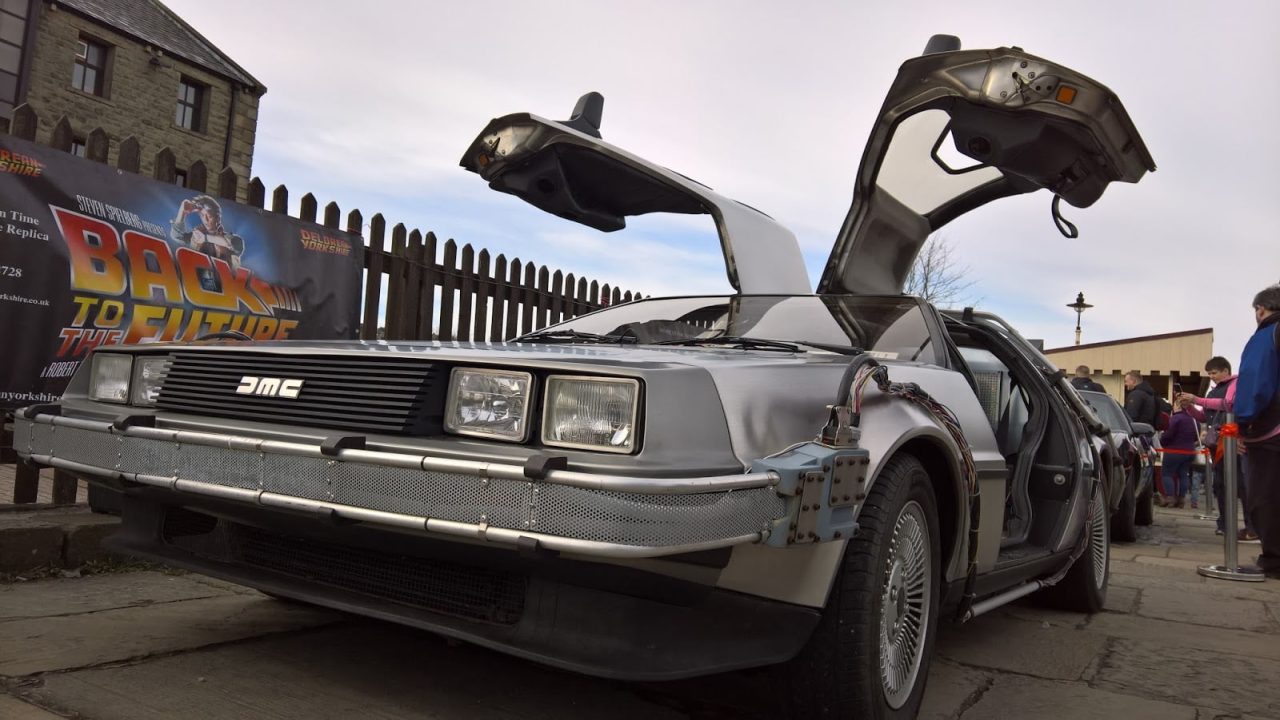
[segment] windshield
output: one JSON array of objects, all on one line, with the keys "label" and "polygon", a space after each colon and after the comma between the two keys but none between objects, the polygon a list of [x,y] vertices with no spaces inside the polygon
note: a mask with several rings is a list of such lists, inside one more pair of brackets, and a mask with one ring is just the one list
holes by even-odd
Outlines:
[{"label": "windshield", "polygon": [[1126,433],[1131,433],[1129,422],[1123,411],[1112,397],[1104,393],[1085,391],[1078,393],[1098,416],[1111,430]]},{"label": "windshield", "polygon": [[919,300],[902,296],[734,296],[651,299],[625,304],[568,321],[549,329],[630,338],[641,344],[647,344],[721,337],[743,337],[775,341],[861,348],[880,358],[935,363],[937,358]]}]

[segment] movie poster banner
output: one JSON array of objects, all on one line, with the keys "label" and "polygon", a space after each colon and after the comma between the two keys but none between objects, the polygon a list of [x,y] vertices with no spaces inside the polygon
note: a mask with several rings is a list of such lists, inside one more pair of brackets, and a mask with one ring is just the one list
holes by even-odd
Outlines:
[{"label": "movie poster banner", "polygon": [[150,179],[7,136],[0,136],[0,410],[57,400],[79,364],[93,348],[107,345],[196,340],[214,333],[236,331],[257,340],[354,338],[358,332],[362,241],[357,236]]}]

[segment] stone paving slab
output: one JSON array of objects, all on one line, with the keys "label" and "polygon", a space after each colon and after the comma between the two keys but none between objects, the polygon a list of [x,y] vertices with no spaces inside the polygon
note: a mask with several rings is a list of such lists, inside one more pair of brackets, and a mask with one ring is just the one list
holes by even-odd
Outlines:
[{"label": "stone paving slab", "polygon": [[56,715],[38,707],[8,695],[0,694],[0,718],[7,720],[63,720],[62,716]]},{"label": "stone paving slab", "polygon": [[261,597],[223,596],[77,615],[14,620],[0,624],[0,675],[13,676],[91,666],[144,656],[165,653],[325,624],[338,619],[338,614]]},{"label": "stone paving slab", "polygon": [[1143,593],[1152,592],[1187,593],[1216,597],[1226,601],[1237,598],[1255,600],[1263,602],[1280,602],[1280,582],[1271,581],[1258,583],[1250,582],[1233,582],[1207,579],[1197,575],[1192,576],[1188,573],[1179,576],[1161,577],[1144,577],[1128,575],[1120,575],[1112,573],[1109,590],[1118,587],[1126,589],[1141,589]]},{"label": "stone paving slab", "polygon": [[1259,659],[1238,654],[1187,647],[1170,648],[1170,643],[1151,640],[1117,640],[1091,684],[1097,688],[1158,699],[1176,698],[1190,705],[1211,707],[1237,713],[1249,713],[1267,717],[1280,717],[1280,688],[1276,682],[1280,677],[1280,661]]},{"label": "stone paving slab", "polygon": [[1106,637],[1080,633],[1073,629],[1057,626],[1047,621],[1029,622],[998,613],[981,616],[963,626],[944,627],[939,636],[939,655],[963,664],[1053,679],[1078,680],[1093,660],[1103,649]]},{"label": "stone paving slab", "polygon": [[990,688],[995,679],[995,674],[950,662],[938,657],[934,662],[929,675],[925,699],[918,716],[918,720],[953,720],[957,715],[957,709],[964,707]]},{"label": "stone paving slab", "polygon": [[961,717],[988,720],[1027,720],[1040,718],[1058,720],[1097,720],[1101,718],[1111,718],[1129,720],[1197,720],[1197,709],[1163,701],[1135,697],[1131,695],[1102,691],[1077,683],[1056,682],[1013,676],[1005,676],[997,679],[991,689]]},{"label": "stone paving slab", "polygon": [[[469,645],[452,646],[434,635],[386,624],[356,621],[307,633],[171,656],[143,664],[44,676],[40,686],[24,692],[48,706],[100,720],[238,720],[242,718],[305,718],[317,720],[440,718],[487,720],[671,720],[687,717],[683,712],[638,697],[632,685],[603,682],[538,666]],[[170,689],[157,694],[155,687]]]},{"label": "stone paving slab", "polygon": [[1280,638],[1273,635],[1145,618],[1138,616],[1113,613],[1105,613],[1093,616],[1083,632],[1110,638],[1145,640],[1152,638],[1160,639],[1171,648],[1195,648],[1227,653],[1235,653],[1253,658],[1280,661]]},{"label": "stone paving slab", "polygon": [[1156,591],[1144,591],[1141,596],[1137,614],[1145,617],[1226,628],[1233,628],[1263,633],[1280,633],[1280,627],[1271,618],[1263,602],[1238,598],[1228,601],[1210,594],[1160,592]]},{"label": "stone paving slab", "polygon": [[1132,588],[1110,585],[1108,589],[1107,596],[1104,606],[1105,611],[1123,613],[1133,613],[1137,608],[1141,591],[1137,588]]},{"label": "stone paving slab", "polygon": [[88,576],[74,580],[74,592],[50,592],[51,584],[69,582],[65,580],[47,579],[0,585],[0,621],[90,613],[114,609],[212,597],[229,594],[228,590],[200,581],[197,576],[168,574],[157,572],[133,572]]},{"label": "stone paving slab", "polygon": [[[776,696],[768,669],[669,683],[616,683],[572,675],[398,626],[336,616],[266,599],[252,591],[192,574],[175,579],[158,573],[133,573],[119,579],[52,580],[0,587],[0,606],[43,607],[43,617],[0,617],[0,675],[0,689],[63,715],[93,720],[121,718],[469,718],[504,720],[517,718],[754,720],[775,717]],[[1031,597],[960,626],[942,621],[921,717],[934,720],[1121,718],[1125,720],[1255,720],[1280,718],[1280,699],[1268,685],[1280,677],[1280,581],[1250,584],[1206,580],[1194,568],[1222,547],[1210,524],[1187,517],[1188,511],[1157,510],[1157,525],[1141,529],[1141,542],[1114,546],[1107,610],[1092,617],[1040,608]]]}]

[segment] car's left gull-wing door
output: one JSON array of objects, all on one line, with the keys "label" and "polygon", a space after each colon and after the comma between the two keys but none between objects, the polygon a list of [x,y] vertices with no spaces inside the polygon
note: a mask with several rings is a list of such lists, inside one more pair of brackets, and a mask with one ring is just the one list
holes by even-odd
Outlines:
[{"label": "car's left gull-wing door", "polygon": [[812,288],[795,235],[762,212],[718,194],[697,182],[602,141],[599,130],[603,98],[596,92],[581,97],[570,121],[554,121],[524,112],[493,119],[470,145],[461,161],[462,167],[480,175],[493,189],[516,196],[547,212],[608,233],[625,227],[625,217],[650,213],[710,214],[715,221],[731,285],[742,294],[811,294]]}]

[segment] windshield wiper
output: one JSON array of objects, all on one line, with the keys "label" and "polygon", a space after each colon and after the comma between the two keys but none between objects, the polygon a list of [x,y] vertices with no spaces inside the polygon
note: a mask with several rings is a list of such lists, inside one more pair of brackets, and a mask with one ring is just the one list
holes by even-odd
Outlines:
[{"label": "windshield wiper", "polygon": [[604,335],[593,333],[589,333],[568,329],[550,330],[532,332],[515,338],[510,342],[547,342],[552,343],[556,342],[577,343],[636,343],[638,339],[633,336],[617,335]]},{"label": "windshield wiper", "polygon": [[688,346],[711,345],[729,345],[745,349],[774,350],[790,352],[805,352],[805,350],[797,344],[742,336],[723,335],[703,338],[690,338],[660,341],[652,343],[656,345],[677,345]]},{"label": "windshield wiper", "polygon": [[862,354],[866,352],[864,349],[858,347],[823,343],[808,341],[794,341],[801,345],[818,349],[838,354],[852,356]]}]

